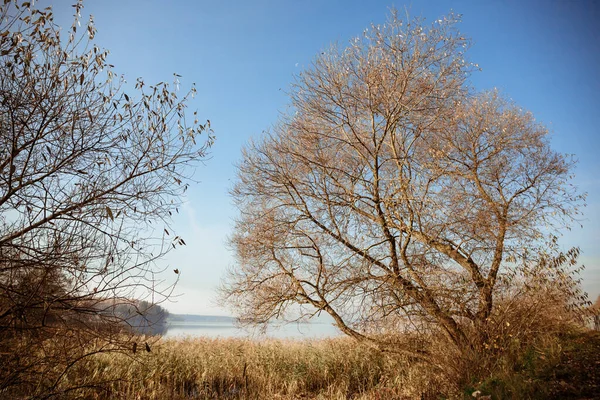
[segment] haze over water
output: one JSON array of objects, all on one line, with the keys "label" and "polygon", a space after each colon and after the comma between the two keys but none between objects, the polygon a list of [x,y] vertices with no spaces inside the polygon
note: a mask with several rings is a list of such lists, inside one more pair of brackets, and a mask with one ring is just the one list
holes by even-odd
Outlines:
[{"label": "haze over water", "polygon": [[224,337],[250,338],[258,340],[267,338],[292,339],[301,339],[335,337],[340,335],[339,330],[329,323],[293,323],[281,326],[270,326],[267,330],[266,334],[262,334],[257,330],[253,330],[243,329],[237,326],[231,321],[207,322],[191,322],[184,321],[169,323],[166,333],[162,336],[166,338],[205,337]]}]

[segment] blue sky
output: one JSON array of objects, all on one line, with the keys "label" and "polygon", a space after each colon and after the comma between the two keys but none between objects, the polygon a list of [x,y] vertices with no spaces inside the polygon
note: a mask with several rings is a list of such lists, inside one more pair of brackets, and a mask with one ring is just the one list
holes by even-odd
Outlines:
[{"label": "blue sky", "polygon": [[[174,222],[177,233],[184,237],[188,246],[170,254],[164,262],[182,272],[175,300],[165,306],[175,313],[230,314],[213,302],[215,290],[227,266],[234,263],[225,243],[236,212],[228,195],[243,144],[271,126],[288,104],[286,94],[294,75],[310,65],[314,56],[334,42],[342,46],[372,23],[385,23],[390,7],[407,8],[412,16],[421,16],[431,21],[452,11],[463,15],[460,31],[473,41],[469,58],[483,69],[472,76],[472,84],[479,89],[497,88],[524,108],[529,110],[552,131],[552,146],[561,152],[575,154],[579,161],[575,182],[588,196],[582,224],[565,233],[561,242],[565,248],[577,245],[583,250],[581,261],[586,265],[583,286],[593,300],[600,292],[600,60],[600,2],[591,0],[535,1],[500,0],[494,1],[342,1],[243,0],[227,1],[87,0],[83,15],[93,14],[98,32],[95,43],[110,51],[109,62],[130,82],[141,76],[149,84],[172,79],[173,73],[180,73],[182,91],[196,83],[198,95],[190,105],[204,119],[210,119],[217,138],[210,160],[197,170],[195,177],[200,183],[191,187],[183,211]],[[53,4],[56,22],[67,27],[71,25],[73,10],[71,2],[42,0],[37,4],[42,7]]]}]

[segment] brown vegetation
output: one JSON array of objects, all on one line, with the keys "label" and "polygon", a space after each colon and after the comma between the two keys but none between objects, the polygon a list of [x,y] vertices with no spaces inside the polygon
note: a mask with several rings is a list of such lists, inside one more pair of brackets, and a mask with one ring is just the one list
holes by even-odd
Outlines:
[{"label": "brown vegetation", "polygon": [[164,301],[173,286],[157,283],[155,260],[171,248],[184,244],[182,239],[169,233],[169,216],[176,211],[192,166],[203,157],[212,140],[208,124],[186,123],[185,107],[191,92],[182,98],[165,83],[147,87],[140,78],[128,96],[122,89],[124,79],[116,76],[106,59],[108,53],[94,45],[95,29],[91,20],[79,31],[82,3],[74,4],[74,25],[65,33],[53,22],[51,9],[37,10],[28,2],[4,1],[0,7],[0,365],[0,397],[11,398],[21,395],[44,397],[60,388],[68,390],[61,382],[68,370],[96,352],[131,350],[132,332],[127,328],[153,309],[133,299],[142,297],[152,303]]},{"label": "brown vegetation", "polygon": [[[481,358],[470,365],[462,365],[450,373],[408,356],[377,351],[348,338],[297,341],[277,340],[253,341],[241,339],[214,339],[192,338],[181,340],[163,340],[153,347],[152,353],[134,354],[98,354],[70,371],[63,383],[70,386],[106,381],[107,385],[82,388],[68,394],[71,398],[96,399],[355,399],[369,400],[448,399],[472,399],[472,393],[476,391],[493,399],[517,399],[596,398],[600,393],[600,337],[565,323],[553,326],[546,323],[520,333],[499,345],[506,346],[500,357]],[[437,354],[440,362],[451,357],[443,340],[429,349]],[[512,325],[518,326],[524,322],[510,319]],[[452,360],[446,360],[445,368],[453,365]]]}]

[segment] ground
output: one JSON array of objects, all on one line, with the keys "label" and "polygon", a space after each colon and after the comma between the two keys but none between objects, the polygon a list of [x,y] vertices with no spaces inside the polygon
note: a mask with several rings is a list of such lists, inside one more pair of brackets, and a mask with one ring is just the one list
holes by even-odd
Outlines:
[{"label": "ground", "polygon": [[547,371],[547,375],[549,387],[549,393],[551,398],[560,399],[600,399],[600,332],[594,331],[591,331],[575,335],[567,343],[561,357],[560,364],[551,371]]}]

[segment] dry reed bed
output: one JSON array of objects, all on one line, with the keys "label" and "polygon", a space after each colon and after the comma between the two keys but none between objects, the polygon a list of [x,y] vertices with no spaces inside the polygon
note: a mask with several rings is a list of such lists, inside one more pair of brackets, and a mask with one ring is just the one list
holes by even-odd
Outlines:
[{"label": "dry reed bed", "polygon": [[[369,400],[471,398],[472,391],[479,390],[495,399],[551,399],[557,379],[554,372],[561,363],[565,349],[585,332],[570,325],[544,324],[545,330],[530,331],[519,328],[520,334],[498,334],[506,340],[473,357],[461,358],[443,341],[430,339],[428,349],[434,355],[437,368],[396,354],[378,352],[345,337],[314,340],[254,340],[234,338],[217,338],[160,339],[151,342],[152,352],[144,352],[143,337],[137,351],[99,353],[75,365],[61,383],[61,388],[70,390],[61,397],[84,399],[355,399]],[[590,343],[600,349],[600,336]]]},{"label": "dry reed bed", "polygon": [[243,339],[232,339],[188,338],[179,340],[170,339],[157,342],[150,352],[98,354],[71,370],[63,383],[63,387],[84,386],[98,381],[111,382],[106,389],[87,388],[70,392],[69,396],[90,398],[152,399],[257,398],[386,399],[419,398],[426,387],[430,393],[440,384],[426,366],[413,363],[404,358],[375,351],[346,338],[311,340],[273,340],[255,341]]}]

